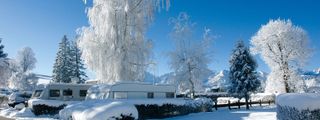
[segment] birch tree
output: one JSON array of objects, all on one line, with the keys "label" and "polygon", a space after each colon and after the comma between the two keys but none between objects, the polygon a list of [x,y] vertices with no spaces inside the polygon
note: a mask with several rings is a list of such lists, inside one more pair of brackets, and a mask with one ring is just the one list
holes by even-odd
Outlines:
[{"label": "birch tree", "polygon": [[[309,41],[306,31],[300,27],[293,25],[290,20],[284,20],[278,19],[276,20],[270,20],[267,24],[262,26],[258,32],[251,38],[251,43],[252,47],[251,50],[256,54],[260,54],[262,58],[271,69],[271,73],[268,79],[266,89],[267,92],[280,92],[278,93],[294,91],[290,85],[290,80],[295,80],[294,76],[294,67],[302,66],[310,55],[310,49],[308,45]],[[278,88],[271,88],[275,86],[271,84],[276,82],[278,83]],[[271,87],[270,89],[267,87]]]},{"label": "birch tree", "polygon": [[178,85],[179,91],[183,93],[189,90],[189,92],[193,98],[195,91],[202,90],[202,83],[201,79],[203,75],[208,68],[208,65],[210,61],[210,50],[212,38],[210,34],[210,29],[205,29],[201,40],[195,39],[193,35],[194,33],[194,23],[190,21],[189,16],[185,13],[180,13],[177,18],[173,18],[169,21],[174,24],[171,35],[173,40],[175,44],[175,50],[169,53],[170,60],[169,64],[171,69],[174,70],[176,83]]},{"label": "birch tree", "polygon": [[96,77],[100,83],[112,83],[118,81],[142,81],[144,78],[144,74],[147,67],[150,63],[149,56],[151,52],[152,44],[145,36],[146,31],[149,24],[152,21],[155,10],[166,3],[169,7],[169,0],[97,0],[93,0],[93,6],[88,9],[87,14],[89,21],[89,25],[78,30],[79,36],[79,46],[82,51],[82,56],[87,66],[96,73]]}]

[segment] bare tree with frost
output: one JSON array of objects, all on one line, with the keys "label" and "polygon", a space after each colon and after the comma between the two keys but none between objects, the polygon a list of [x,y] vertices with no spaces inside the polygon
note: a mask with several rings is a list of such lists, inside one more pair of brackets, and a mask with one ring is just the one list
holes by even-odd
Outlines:
[{"label": "bare tree with frost", "polygon": [[[278,19],[276,20],[270,20],[268,24],[262,26],[258,32],[252,37],[251,42],[252,47],[251,50],[256,54],[260,54],[262,58],[269,66],[271,70],[271,73],[268,79],[266,87],[266,92],[277,92],[281,93],[294,91],[292,86],[290,86],[290,81],[297,80],[294,76],[296,76],[294,71],[294,67],[302,66],[309,56],[311,51],[308,45],[309,40],[306,31],[300,27],[293,25],[290,20],[284,20]],[[275,86],[274,83],[278,83]]]},{"label": "bare tree with frost", "polygon": [[12,75],[9,80],[9,87],[21,90],[30,90],[30,91],[34,89],[38,81],[37,82],[38,78],[35,75],[35,74],[31,72],[35,67],[35,64],[37,61],[35,57],[35,53],[33,51],[30,47],[25,47],[20,50],[19,50],[17,55],[15,59],[10,62],[10,67],[13,72]]},{"label": "bare tree with frost", "polygon": [[145,33],[150,22],[152,21],[155,10],[165,3],[169,6],[169,0],[94,0],[92,7],[88,9],[87,14],[90,26],[84,27],[78,30],[79,36],[79,46],[82,51],[82,57],[89,68],[95,72],[98,80],[102,83],[112,83],[118,81],[142,81],[144,78],[144,74],[147,67],[150,63],[149,58],[151,51],[152,43],[145,38]]},{"label": "bare tree with frost", "polygon": [[202,40],[196,40],[193,35],[194,33],[193,28],[194,30],[194,23],[190,21],[189,16],[185,13],[180,13],[177,18],[173,18],[169,21],[174,24],[173,29],[171,34],[175,44],[175,50],[169,53],[170,61],[170,67],[174,70],[176,83],[178,85],[179,91],[183,93],[187,91],[191,94],[191,97],[193,97],[195,92],[202,89],[202,83],[201,79],[205,72],[208,68],[208,65],[210,61],[210,52],[212,37],[210,34],[210,29],[205,29],[204,34],[203,32]]}]

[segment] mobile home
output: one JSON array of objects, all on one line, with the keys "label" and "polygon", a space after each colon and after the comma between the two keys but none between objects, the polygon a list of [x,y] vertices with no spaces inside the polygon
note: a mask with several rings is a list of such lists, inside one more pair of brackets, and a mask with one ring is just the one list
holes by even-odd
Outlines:
[{"label": "mobile home", "polygon": [[146,83],[134,82],[120,82],[111,85],[107,85],[103,84],[97,85],[92,86],[88,91],[87,99],[141,99],[146,98],[150,99],[165,98],[175,98],[176,94],[176,91],[175,86],[169,85],[155,85]]}]

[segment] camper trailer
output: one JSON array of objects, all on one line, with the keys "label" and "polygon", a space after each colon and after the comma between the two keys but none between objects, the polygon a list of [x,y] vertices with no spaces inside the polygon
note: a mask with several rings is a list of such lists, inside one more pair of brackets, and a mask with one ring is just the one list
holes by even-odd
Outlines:
[{"label": "camper trailer", "polygon": [[83,84],[65,84],[55,83],[51,83],[41,88],[37,88],[33,93],[31,99],[36,99],[49,100],[53,100],[72,101],[77,101],[84,100],[86,96],[87,92],[87,90],[93,85]]},{"label": "camper trailer", "polygon": [[147,83],[133,82],[121,82],[110,85],[106,85],[104,84],[96,85],[92,86],[88,91],[87,98],[85,99],[144,99],[171,98],[175,98],[176,94],[176,90],[174,86],[170,85],[155,85]]}]

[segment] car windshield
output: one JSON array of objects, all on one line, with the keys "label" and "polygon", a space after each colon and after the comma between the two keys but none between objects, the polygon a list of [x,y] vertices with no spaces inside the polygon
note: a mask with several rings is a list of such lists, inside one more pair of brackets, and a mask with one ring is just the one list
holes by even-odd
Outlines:
[{"label": "car windshield", "polygon": [[43,90],[35,90],[32,96],[33,98],[37,98],[40,97],[41,94]]}]

